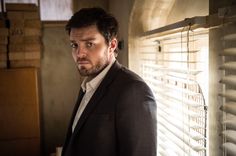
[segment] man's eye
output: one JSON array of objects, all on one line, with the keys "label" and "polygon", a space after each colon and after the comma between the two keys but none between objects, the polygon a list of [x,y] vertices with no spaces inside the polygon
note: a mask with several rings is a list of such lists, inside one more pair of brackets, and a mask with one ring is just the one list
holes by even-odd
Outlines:
[{"label": "man's eye", "polygon": [[86,46],[89,48],[91,48],[93,45],[93,43],[89,42],[85,44],[87,45]]},{"label": "man's eye", "polygon": [[72,43],[70,44],[71,48],[77,48],[79,46],[75,43]]}]

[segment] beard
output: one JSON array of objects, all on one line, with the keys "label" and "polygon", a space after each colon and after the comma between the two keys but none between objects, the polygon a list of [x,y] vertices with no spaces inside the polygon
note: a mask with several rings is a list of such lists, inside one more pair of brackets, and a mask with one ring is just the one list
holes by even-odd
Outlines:
[{"label": "beard", "polygon": [[81,76],[85,76],[94,77],[98,75],[101,71],[109,65],[109,61],[107,53],[108,53],[107,49],[104,53],[104,56],[98,60],[95,64],[93,64],[92,63],[90,60],[86,58],[83,58],[79,60],[78,61],[82,60],[81,61],[85,60],[89,62],[91,63],[89,64],[92,64],[92,67],[88,68],[87,68],[83,66],[79,67],[78,65],[78,70]]}]

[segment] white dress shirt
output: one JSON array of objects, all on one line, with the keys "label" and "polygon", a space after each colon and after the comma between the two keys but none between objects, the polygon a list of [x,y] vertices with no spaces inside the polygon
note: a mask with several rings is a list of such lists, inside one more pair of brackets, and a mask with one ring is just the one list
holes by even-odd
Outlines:
[{"label": "white dress shirt", "polygon": [[115,59],[113,59],[111,63],[101,72],[95,77],[93,79],[89,80],[88,77],[85,78],[81,85],[82,90],[86,93],[85,94],[82,99],[76,114],[74,120],[72,127],[72,132],[73,132],[76,126],[79,119],[87,105],[93,95],[103,79],[115,61]]}]

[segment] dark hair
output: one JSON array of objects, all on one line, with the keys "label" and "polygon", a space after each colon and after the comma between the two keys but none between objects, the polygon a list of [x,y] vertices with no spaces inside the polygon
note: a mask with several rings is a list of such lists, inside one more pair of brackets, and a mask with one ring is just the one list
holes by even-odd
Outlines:
[{"label": "dark hair", "polygon": [[107,44],[111,41],[112,38],[117,37],[118,29],[118,23],[116,19],[110,14],[101,8],[83,8],[74,14],[68,22],[66,26],[66,29],[70,34],[71,28],[79,28],[95,25],[97,26],[98,30],[103,36],[104,37]]}]

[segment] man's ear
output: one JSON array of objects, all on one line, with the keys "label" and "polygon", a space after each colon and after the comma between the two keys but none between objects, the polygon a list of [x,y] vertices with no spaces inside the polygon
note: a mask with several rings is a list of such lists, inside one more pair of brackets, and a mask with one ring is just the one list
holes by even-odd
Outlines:
[{"label": "man's ear", "polygon": [[114,52],[118,45],[118,42],[116,38],[113,38],[110,42],[109,52]]}]

